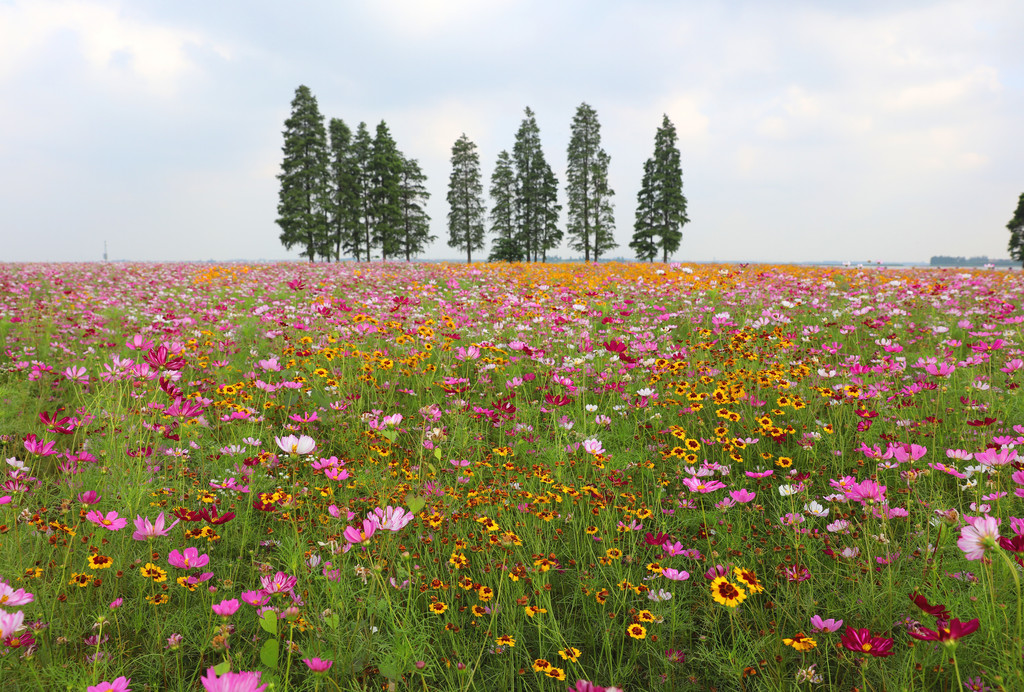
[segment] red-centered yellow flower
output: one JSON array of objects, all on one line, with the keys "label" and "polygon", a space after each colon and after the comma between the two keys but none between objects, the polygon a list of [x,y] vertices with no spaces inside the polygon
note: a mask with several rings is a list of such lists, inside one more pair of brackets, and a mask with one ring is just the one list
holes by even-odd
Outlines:
[{"label": "red-centered yellow flower", "polygon": [[654,621],[655,617],[651,611],[645,610],[640,610],[636,615],[636,619],[640,622],[645,623],[649,623]]},{"label": "red-centered yellow flower", "polygon": [[516,640],[512,636],[508,635],[503,635],[495,640],[498,645],[512,648],[516,645]]},{"label": "red-centered yellow flower", "polygon": [[82,589],[86,587],[92,582],[92,577],[87,573],[73,573],[71,578],[68,583],[70,585],[75,585]]},{"label": "red-centered yellow flower", "polygon": [[93,554],[88,557],[89,565],[91,569],[104,569],[108,568],[113,564],[113,560],[110,557],[98,554]]},{"label": "red-centered yellow flower", "polygon": [[551,665],[547,660],[543,659],[535,659],[532,667],[535,672],[543,672],[549,669]]},{"label": "red-centered yellow flower", "polygon": [[544,672],[547,677],[562,681],[566,679],[565,671],[560,668],[552,666]]},{"label": "red-centered yellow flower", "polygon": [[469,566],[469,562],[465,555],[460,553],[454,552],[449,559],[449,563],[456,569],[465,568]]},{"label": "red-centered yellow flower", "polygon": [[429,609],[432,613],[437,614],[443,614],[448,608],[447,604],[440,602],[437,602],[430,604]]},{"label": "red-centered yellow flower", "polygon": [[615,548],[611,548],[606,551],[606,556],[614,560],[621,558],[622,554],[621,550]]},{"label": "red-centered yellow flower", "polygon": [[798,651],[804,652],[815,648],[817,645],[816,641],[812,638],[806,636],[801,632],[796,635],[792,638],[784,638],[783,643],[788,646],[792,647]]},{"label": "red-centered yellow flower", "polygon": [[154,605],[159,605],[166,604],[171,598],[165,594],[161,593],[155,595],[147,596],[146,599],[149,602]]},{"label": "red-centered yellow flower", "polygon": [[630,637],[640,640],[646,638],[646,629],[642,625],[638,624],[632,624],[627,628],[627,632]]},{"label": "red-centered yellow flower", "polygon": [[475,617],[482,617],[487,614],[487,610],[483,606],[475,605],[471,607],[471,611]]},{"label": "red-centered yellow flower", "polygon": [[559,650],[559,655],[564,659],[572,662],[576,662],[579,658],[581,654],[581,651],[573,647],[568,647],[562,650]]},{"label": "red-centered yellow flower", "polygon": [[158,566],[152,563],[148,563],[140,570],[140,574],[144,577],[150,578],[157,583],[166,581],[167,577],[167,572]]},{"label": "red-centered yellow flower", "polygon": [[718,577],[711,582],[711,590],[712,596],[715,601],[732,608],[736,607],[747,597],[742,588],[732,583],[724,577]]},{"label": "red-centered yellow flower", "polygon": [[477,591],[479,600],[485,602],[489,601],[494,597],[494,592],[492,588],[487,586],[481,586]]},{"label": "red-centered yellow flower", "polygon": [[545,609],[537,606],[526,606],[524,609],[527,615],[532,618],[538,613],[543,614],[549,612]]},{"label": "red-centered yellow flower", "polygon": [[755,573],[751,570],[735,567],[734,572],[736,579],[747,587],[751,594],[755,594],[764,591],[764,587],[759,581]]}]

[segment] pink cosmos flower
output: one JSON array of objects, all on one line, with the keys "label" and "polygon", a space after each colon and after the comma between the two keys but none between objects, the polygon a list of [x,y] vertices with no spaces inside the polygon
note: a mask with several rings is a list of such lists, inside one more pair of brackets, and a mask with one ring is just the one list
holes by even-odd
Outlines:
[{"label": "pink cosmos flower", "polygon": [[605,453],[605,451],[600,441],[596,439],[588,439],[583,441],[582,445],[585,451],[593,455],[601,455]]},{"label": "pink cosmos flower", "polygon": [[695,477],[688,477],[683,480],[684,485],[692,492],[707,493],[726,487],[724,483],[716,480],[707,481],[707,482]]},{"label": "pink cosmos flower", "polygon": [[414,515],[403,507],[393,507],[389,505],[385,509],[377,508],[373,510],[378,528],[395,532],[399,531],[407,525],[414,519]]},{"label": "pink cosmos flower", "polygon": [[0,579],[0,606],[8,607],[25,605],[34,601],[34,594],[27,592],[21,588],[14,590],[12,586]]},{"label": "pink cosmos flower", "polygon": [[0,639],[5,639],[11,636],[22,626],[24,619],[24,611],[8,612],[0,608]]},{"label": "pink cosmos flower", "polygon": [[844,620],[836,620],[831,618],[823,620],[819,615],[813,615],[810,620],[812,627],[815,632],[836,632],[842,625]]},{"label": "pink cosmos flower", "polygon": [[689,579],[689,573],[683,570],[679,570],[672,568],[664,568],[661,573],[663,577],[676,581],[684,581]]},{"label": "pink cosmos flower", "polygon": [[165,536],[178,524],[180,520],[176,519],[173,523],[165,527],[165,522],[164,513],[161,511],[155,523],[151,523],[149,519],[137,515],[134,523],[136,530],[133,534],[134,540],[141,541],[160,536]]},{"label": "pink cosmos flower", "polygon": [[264,692],[267,687],[266,683],[260,684],[261,672],[242,671],[237,673],[228,672],[218,677],[213,667],[210,667],[205,675],[200,680],[206,692]]},{"label": "pink cosmos flower", "polygon": [[605,687],[599,686],[586,680],[578,679],[575,687],[567,688],[567,692],[622,692],[621,688],[615,687]]},{"label": "pink cosmos flower", "polygon": [[241,599],[251,606],[258,607],[263,606],[270,602],[271,594],[261,589],[259,590],[254,590],[246,591],[241,594]]},{"label": "pink cosmos flower", "polygon": [[86,514],[86,519],[92,523],[111,531],[118,531],[126,526],[128,522],[127,518],[119,517],[116,511],[109,512],[105,515],[97,510],[92,510]]},{"label": "pink cosmos flower", "polygon": [[377,523],[368,518],[362,521],[361,529],[349,526],[344,530],[343,534],[346,540],[352,544],[367,542],[377,529]]},{"label": "pink cosmos flower", "polygon": [[315,673],[325,672],[331,668],[333,664],[333,660],[325,660],[316,657],[309,659],[311,658],[302,659],[302,662],[306,664],[309,669]]},{"label": "pink cosmos flower", "polygon": [[962,527],[957,544],[965,554],[965,558],[969,560],[980,560],[988,550],[995,548],[999,538],[999,520],[986,514],[983,518],[967,518],[969,525]]},{"label": "pink cosmos flower", "polygon": [[0,497],[0,505],[4,505],[9,503],[12,502],[13,497],[9,495],[5,495],[5,496]]},{"label": "pink cosmos flower", "polygon": [[740,489],[729,492],[730,497],[737,502],[746,503],[751,501],[756,497],[756,493],[753,492],[746,489]]},{"label": "pink cosmos flower", "polygon": [[275,441],[281,450],[292,455],[303,455],[308,454],[314,451],[316,447],[316,443],[311,437],[304,435],[297,437],[293,434],[285,437],[275,437]]},{"label": "pink cosmos flower", "polygon": [[209,563],[209,555],[205,553],[199,556],[197,548],[193,547],[186,547],[183,554],[176,549],[171,551],[168,556],[168,563],[172,566],[181,569],[186,569],[197,568],[205,566]]},{"label": "pink cosmos flower", "polygon": [[101,500],[101,496],[92,490],[77,494],[77,499],[82,503],[88,505],[97,504]]},{"label": "pink cosmos flower", "polygon": [[774,472],[772,469],[756,472],[749,471],[744,473],[748,477],[758,479],[772,476]]},{"label": "pink cosmos flower", "polygon": [[103,681],[96,685],[86,687],[87,692],[130,692],[129,685],[132,679],[121,676],[111,682]]},{"label": "pink cosmos flower", "polygon": [[228,617],[234,614],[240,606],[238,599],[227,599],[217,604],[213,604],[211,607],[214,613],[222,617]]}]

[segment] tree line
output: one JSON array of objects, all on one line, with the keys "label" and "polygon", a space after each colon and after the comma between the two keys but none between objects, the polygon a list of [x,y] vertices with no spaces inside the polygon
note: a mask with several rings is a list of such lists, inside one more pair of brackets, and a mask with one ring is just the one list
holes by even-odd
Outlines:
[{"label": "tree line", "polygon": [[[422,253],[436,237],[430,233],[430,219],[423,206],[429,197],[419,163],[400,152],[385,122],[379,123],[372,139],[365,123],[359,123],[355,133],[339,118],[332,118],[326,128],[315,98],[307,86],[297,88],[285,127],[277,222],[285,249],[300,246],[306,259],[331,261],[351,256],[358,261],[404,257],[407,261]],[[477,146],[464,134],[453,144],[448,191],[448,245],[465,253],[468,262],[484,248],[488,233],[492,239],[488,261],[546,261],[549,251],[559,247],[563,239],[589,263],[616,246],[612,198],[615,194],[608,184],[609,155],[602,149],[600,126],[596,111],[585,102],[578,107],[571,124],[565,187],[567,220],[564,231],[559,224],[558,181],[544,155],[535,115],[527,106],[511,150],[500,151],[489,183],[490,208],[486,206]],[[682,186],[681,161],[674,124],[665,116],[655,135],[654,154],[645,162],[641,187],[638,194],[633,237],[629,244],[640,261],[667,260],[681,245],[683,225],[689,221]]]}]

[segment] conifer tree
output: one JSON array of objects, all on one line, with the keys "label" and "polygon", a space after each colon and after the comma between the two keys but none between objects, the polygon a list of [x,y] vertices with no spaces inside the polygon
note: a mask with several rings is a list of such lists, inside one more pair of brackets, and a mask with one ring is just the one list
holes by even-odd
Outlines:
[{"label": "conifer tree", "polygon": [[517,238],[516,201],[516,177],[511,157],[505,149],[499,153],[491,179],[490,194],[492,205],[490,214],[491,232],[495,237],[488,260],[514,262],[523,260],[522,247]]},{"label": "conifer tree", "polygon": [[401,156],[385,122],[381,121],[377,126],[370,159],[370,175],[371,185],[369,193],[373,221],[371,229],[371,248],[380,248],[382,261],[399,254],[401,245],[400,240],[402,222],[401,213],[400,184],[403,164]]},{"label": "conifer tree", "polygon": [[688,222],[686,198],[683,194],[682,174],[679,151],[676,145],[677,136],[674,126],[665,114],[661,127],[656,132],[654,156],[645,163],[643,181],[639,192],[633,241],[629,245],[636,250],[638,259],[653,261],[657,251],[650,250],[652,245],[662,250],[662,262],[668,262],[668,256],[677,251],[682,239],[682,226]]},{"label": "conifer tree", "polygon": [[329,123],[330,149],[330,195],[329,232],[335,260],[339,260],[342,252],[351,253],[358,262],[362,245],[359,231],[358,202],[358,171],[353,153],[351,130],[340,118],[332,118]]},{"label": "conifer tree", "polygon": [[329,257],[332,252],[328,230],[328,212],[330,201],[327,142],[323,116],[320,114],[316,99],[306,85],[299,85],[291,104],[291,115],[285,122],[282,170],[277,177],[280,182],[277,225],[281,228],[280,241],[289,250],[295,245],[303,245],[302,255],[312,262],[318,257]]},{"label": "conifer tree", "polygon": [[353,236],[353,250],[356,261],[370,261],[371,255],[373,229],[375,225],[375,220],[372,202],[373,181],[371,167],[371,160],[373,152],[373,143],[365,122],[360,122],[355,136],[352,142],[351,155],[351,167],[355,182],[354,186],[356,198],[354,214],[355,229]]},{"label": "conifer tree", "polygon": [[584,251],[584,260],[589,263],[593,251],[595,262],[599,253],[615,246],[613,238],[614,224],[610,199],[614,192],[609,188],[607,179],[609,158],[601,146],[600,129],[596,111],[584,102],[578,108],[571,124],[571,136],[568,148],[568,163],[566,175],[567,218],[567,232],[572,250]]},{"label": "conifer tree", "polygon": [[1024,266],[1024,192],[1019,197],[1018,205],[1013,218],[1008,222],[1007,227],[1011,235],[1008,247],[1011,259],[1022,262],[1022,266]]},{"label": "conifer tree", "polygon": [[467,263],[471,263],[473,250],[482,250],[484,246],[484,223],[485,209],[483,199],[483,189],[476,145],[463,133],[453,146],[451,161],[452,168],[447,199],[449,204],[448,224],[449,234],[448,246],[467,252]]},{"label": "conifer tree", "polygon": [[532,110],[528,106],[525,110],[525,117],[516,135],[512,156],[515,168],[516,195],[515,200],[516,230],[515,241],[523,247],[519,253],[526,261],[534,261],[539,257],[546,256],[546,250],[557,246],[561,239],[561,234],[557,227],[557,219],[560,208],[557,202],[557,181],[544,157],[540,140],[539,128]]},{"label": "conifer tree", "polygon": [[416,159],[408,159],[400,155],[402,165],[399,183],[401,216],[400,251],[404,254],[406,261],[411,261],[412,257],[425,251],[425,246],[437,238],[430,233],[430,218],[423,207],[430,195],[425,186],[426,179]]}]

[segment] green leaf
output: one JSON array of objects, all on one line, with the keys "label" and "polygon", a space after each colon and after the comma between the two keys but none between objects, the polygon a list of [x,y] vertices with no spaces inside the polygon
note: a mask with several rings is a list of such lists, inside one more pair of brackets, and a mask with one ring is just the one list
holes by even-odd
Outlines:
[{"label": "green leaf", "polygon": [[260,627],[271,634],[276,635],[278,631],[277,622],[277,614],[273,611],[269,610],[264,612],[259,621]]},{"label": "green leaf", "polygon": [[339,618],[336,613],[332,613],[324,618],[324,623],[332,629],[337,629],[339,622]]},{"label": "green leaf", "polygon": [[417,514],[422,510],[426,503],[424,498],[416,496],[410,493],[405,496],[405,501],[411,513]]},{"label": "green leaf", "polygon": [[275,638],[266,640],[260,652],[260,659],[263,664],[269,668],[276,669],[278,661],[279,641]]},{"label": "green leaf", "polygon": [[226,660],[213,667],[214,671],[217,676],[221,676],[230,671],[230,661]]}]

